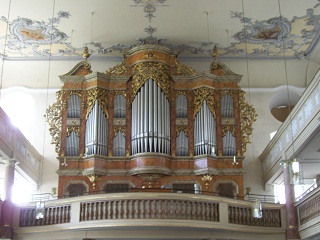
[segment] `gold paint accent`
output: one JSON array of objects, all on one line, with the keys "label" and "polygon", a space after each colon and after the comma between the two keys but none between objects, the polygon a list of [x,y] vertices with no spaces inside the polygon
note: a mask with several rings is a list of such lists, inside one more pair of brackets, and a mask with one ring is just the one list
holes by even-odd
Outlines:
[{"label": "gold paint accent", "polygon": [[86,47],[85,45],[84,50],[82,55],[84,59],[85,57],[86,60],[90,57],[91,53],[90,55],[87,45]]},{"label": "gold paint accent", "polygon": [[257,115],[253,106],[248,104],[245,100],[245,92],[241,90],[240,95],[240,101],[239,105],[240,109],[241,129],[242,143],[242,153],[243,155],[246,151],[246,144],[251,142],[249,136],[252,134],[253,128],[252,126],[254,121],[256,121],[256,119]]},{"label": "gold paint accent", "polygon": [[175,75],[192,75],[196,74],[196,71],[190,67],[184,64],[181,64],[176,58],[176,70]]},{"label": "gold paint accent", "polygon": [[105,72],[108,75],[118,76],[122,76],[127,74],[127,70],[126,66],[124,62],[121,63],[111,68]]},{"label": "gold paint accent", "polygon": [[115,96],[119,95],[123,95],[126,99],[126,92],[124,91],[115,91],[114,94]]},{"label": "gold paint accent", "polygon": [[214,94],[214,90],[209,88],[203,87],[202,88],[196,89],[194,91],[194,96],[195,94],[194,101],[194,118],[195,118],[197,113],[198,113],[202,106],[204,100],[206,100],[208,106],[210,110],[214,117],[216,117],[215,110]]},{"label": "gold paint accent", "polygon": [[176,126],[176,135],[179,136],[180,131],[183,131],[187,137],[188,135],[188,126],[187,126],[180,125]]},{"label": "gold paint accent", "polygon": [[133,95],[132,97],[134,98],[138,91],[146,81],[150,79],[154,80],[157,84],[162,90],[169,99],[169,90],[170,78],[169,67],[166,65],[162,63],[156,62],[143,62],[136,64],[133,68],[133,79],[132,83]]},{"label": "gold paint accent", "polygon": [[205,188],[208,189],[210,184],[210,182],[211,182],[213,177],[211,175],[207,174],[208,175],[203,175],[201,178],[201,180],[205,182]]},{"label": "gold paint accent", "polygon": [[68,126],[67,129],[67,136],[70,136],[71,132],[75,132],[78,137],[79,137],[80,129],[80,127],[78,126]]},{"label": "gold paint accent", "polygon": [[68,99],[73,95],[78,95],[81,99],[82,95],[82,91],[80,90],[68,90],[70,91],[65,91],[64,94],[67,94],[68,98]]},{"label": "gold paint accent", "polygon": [[119,131],[123,134],[124,138],[125,136],[125,130],[126,130],[125,126],[115,126],[114,129],[114,138],[116,136]]},{"label": "gold paint accent", "polygon": [[223,137],[226,135],[227,131],[230,131],[234,137],[235,135],[235,126],[231,125],[223,125],[222,128],[222,137]]},{"label": "gold paint accent", "polygon": [[94,190],[96,187],[96,183],[100,180],[101,176],[94,174],[90,174],[92,175],[87,175],[87,176],[92,184]]},{"label": "gold paint accent", "polygon": [[151,52],[143,56],[144,59],[159,59],[159,56],[156,54],[154,54]]},{"label": "gold paint accent", "polygon": [[192,157],[194,156],[194,151],[192,150],[189,151],[189,156]]},{"label": "gold paint accent", "polygon": [[94,88],[87,91],[87,106],[86,119],[87,119],[89,114],[92,110],[97,99],[98,101],[98,102],[103,111],[104,112],[107,119],[109,118],[108,111],[108,101],[107,103],[108,92],[107,90],[98,88]]},{"label": "gold paint accent", "polygon": [[212,54],[213,60],[211,64],[210,69],[212,71],[218,67],[218,63],[217,59],[219,55],[218,50],[216,45],[215,45],[212,51]]},{"label": "gold paint accent", "polygon": [[63,92],[59,91],[56,94],[56,102],[54,103],[50,106],[49,107],[46,112],[46,119],[49,125],[49,130],[50,134],[52,137],[51,144],[55,144],[55,149],[56,153],[60,153],[61,130],[62,120],[62,104],[63,106],[62,97],[62,93]]},{"label": "gold paint accent", "polygon": [[179,95],[185,95],[187,98],[187,92],[184,90],[178,90],[179,91],[176,91],[175,95],[176,99]]}]

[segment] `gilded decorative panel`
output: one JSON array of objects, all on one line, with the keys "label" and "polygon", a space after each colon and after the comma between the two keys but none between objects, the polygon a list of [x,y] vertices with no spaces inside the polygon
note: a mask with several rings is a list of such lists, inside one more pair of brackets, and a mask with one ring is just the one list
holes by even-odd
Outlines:
[{"label": "gilded decorative panel", "polygon": [[204,100],[206,100],[208,106],[214,117],[216,117],[215,112],[214,92],[214,90],[209,88],[208,88],[203,87],[195,90],[194,91],[194,118],[199,111],[200,110]]},{"label": "gilded decorative panel", "polygon": [[92,110],[94,106],[96,100],[98,100],[98,102],[106,116],[108,119],[108,113],[107,109],[108,103],[107,99],[108,95],[108,91],[104,89],[101,89],[95,88],[87,91],[87,106],[86,119]]}]

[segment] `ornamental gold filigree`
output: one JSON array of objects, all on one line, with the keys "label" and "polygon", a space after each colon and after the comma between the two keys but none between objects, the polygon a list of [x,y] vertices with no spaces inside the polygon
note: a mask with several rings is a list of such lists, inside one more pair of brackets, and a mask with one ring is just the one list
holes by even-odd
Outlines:
[{"label": "ornamental gold filigree", "polygon": [[166,65],[162,63],[156,62],[143,62],[136,64],[133,68],[133,79],[132,83],[133,95],[133,99],[136,94],[137,94],[138,90],[142,87],[145,82],[150,79],[154,80],[157,84],[160,87],[167,97],[169,97],[169,88],[170,82],[169,67]]},{"label": "ornamental gold filigree", "polygon": [[179,95],[183,95],[187,97],[187,92],[184,90],[180,90],[176,91],[176,95],[175,93],[176,99]]},{"label": "ornamental gold filigree", "polygon": [[80,99],[82,95],[82,91],[78,90],[71,90],[69,91],[65,91],[64,94],[68,94],[68,98],[69,98],[73,95],[76,95],[80,97]]},{"label": "ornamental gold filigree", "polygon": [[62,118],[62,104],[63,106],[62,97],[62,93],[63,92],[59,91],[56,94],[56,102],[54,103],[50,106],[49,107],[46,112],[46,119],[49,125],[49,130],[50,134],[52,137],[51,143],[56,145],[55,146],[55,150],[57,154],[58,153],[60,152],[61,130]]},{"label": "ornamental gold filigree", "polygon": [[92,110],[96,101],[97,100],[104,113],[107,119],[108,117],[108,113],[107,109],[108,105],[107,96],[108,98],[108,91],[104,89],[95,88],[87,91],[87,106],[86,119],[87,119],[89,114]]},{"label": "ornamental gold filigree", "polygon": [[194,70],[190,67],[184,64],[182,64],[176,60],[176,70],[175,75],[193,75],[197,72]]},{"label": "ornamental gold filigree", "polygon": [[79,137],[80,127],[78,126],[68,126],[67,129],[67,136],[70,136],[71,132],[75,132],[78,137]]},{"label": "ornamental gold filigree", "polygon": [[188,126],[183,126],[180,125],[176,126],[176,136],[180,136],[179,135],[182,130],[187,137],[188,135]]},{"label": "ornamental gold filigree", "polygon": [[201,88],[194,90],[194,118],[195,118],[197,113],[198,113],[202,106],[204,100],[206,100],[208,106],[210,110],[214,117],[215,117],[215,109],[214,94],[214,90],[209,88],[201,87],[203,88]]},{"label": "ornamental gold filigree", "polygon": [[235,135],[235,126],[231,125],[224,125],[222,128],[222,136],[224,137],[229,130],[231,132],[234,137]]},{"label": "ornamental gold filigree", "polygon": [[251,142],[250,139],[250,135],[252,134],[253,128],[252,126],[254,121],[256,121],[256,119],[257,115],[253,106],[248,104],[245,100],[245,92],[241,91],[240,94],[240,101],[239,105],[240,109],[241,129],[242,143],[242,153],[246,153],[246,145]]},{"label": "ornamental gold filigree", "polygon": [[121,63],[113,67],[106,71],[106,73],[107,75],[120,76],[126,75],[127,71],[127,69],[124,62]]},{"label": "ornamental gold filigree", "polygon": [[126,130],[125,126],[115,126],[114,129],[114,138],[116,136],[118,132],[121,132],[125,138],[125,130]]}]

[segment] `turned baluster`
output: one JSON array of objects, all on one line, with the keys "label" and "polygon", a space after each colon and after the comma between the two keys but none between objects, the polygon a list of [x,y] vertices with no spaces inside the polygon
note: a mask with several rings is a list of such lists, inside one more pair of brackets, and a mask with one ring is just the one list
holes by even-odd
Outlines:
[{"label": "turned baluster", "polygon": [[107,201],[108,206],[107,210],[108,209],[107,219],[111,219],[111,201]]}]

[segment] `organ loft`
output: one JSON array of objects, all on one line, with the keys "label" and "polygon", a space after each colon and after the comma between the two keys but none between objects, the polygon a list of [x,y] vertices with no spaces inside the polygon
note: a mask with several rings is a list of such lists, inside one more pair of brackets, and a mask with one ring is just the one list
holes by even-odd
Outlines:
[{"label": "organ loft", "polygon": [[183,64],[179,63],[177,53],[161,45],[144,44],[126,51],[122,62],[104,72],[92,72],[88,58],[90,54],[84,54],[85,60],[80,62],[67,74],[60,76],[63,86],[57,93],[57,100],[47,109],[47,117],[59,164],[57,172],[59,176],[58,196],[75,196],[97,192],[134,191],[168,191],[213,193],[229,197],[243,196],[244,191],[243,180],[244,171],[242,164],[256,115],[254,108],[245,101],[245,94],[238,85],[242,76],[234,73],[218,60],[218,53],[215,47],[212,52],[213,60],[208,65],[209,72],[198,72]]}]

